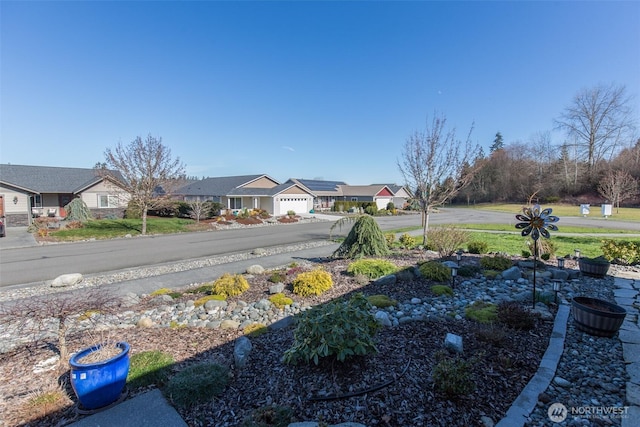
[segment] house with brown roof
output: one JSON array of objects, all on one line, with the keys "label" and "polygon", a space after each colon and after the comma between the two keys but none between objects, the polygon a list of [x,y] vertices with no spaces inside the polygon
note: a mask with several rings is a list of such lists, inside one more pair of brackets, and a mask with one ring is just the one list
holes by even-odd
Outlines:
[{"label": "house with brown roof", "polygon": [[111,216],[121,217],[128,202],[128,196],[116,182],[105,177],[92,168],[77,168],[0,164],[0,209],[4,214],[7,226],[26,226],[32,223],[33,219],[40,216],[49,216],[62,218],[66,217],[65,207],[73,198],[81,198],[96,218]]},{"label": "house with brown roof", "polygon": [[314,194],[300,184],[290,181],[281,184],[276,180],[265,174],[258,175],[248,175],[206,178],[189,184],[179,189],[176,194],[180,199],[187,202],[194,201],[212,201],[222,204],[225,210],[231,212],[236,212],[246,209],[262,209],[273,215],[284,215],[291,211],[298,213],[309,213],[313,208]]}]

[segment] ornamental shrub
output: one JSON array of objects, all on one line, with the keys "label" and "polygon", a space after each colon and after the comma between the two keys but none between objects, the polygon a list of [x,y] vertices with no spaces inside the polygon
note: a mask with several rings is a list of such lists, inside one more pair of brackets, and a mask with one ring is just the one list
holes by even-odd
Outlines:
[{"label": "ornamental shrub", "polygon": [[73,198],[64,208],[67,214],[66,219],[68,221],[76,221],[85,222],[93,218],[90,210],[85,202],[80,198]]},{"label": "ornamental shrub", "polygon": [[285,306],[293,304],[293,300],[282,293],[277,293],[269,297],[269,301],[275,306],[280,309],[283,309]]},{"label": "ornamental shrub", "polygon": [[382,259],[366,258],[368,259],[361,259],[350,263],[347,268],[347,272],[352,275],[364,275],[371,279],[375,279],[395,272],[399,269],[395,264],[389,261]]},{"label": "ornamental shrub", "polygon": [[445,295],[451,296],[455,295],[451,287],[444,285],[435,285],[431,287],[431,291],[437,296],[440,296]]},{"label": "ornamental shrub", "polygon": [[[341,257],[353,259],[368,257],[379,257],[388,255],[389,251],[384,235],[382,231],[373,217],[368,215],[360,215],[357,219],[349,233],[337,250],[333,253],[333,257]],[[340,225],[341,221],[337,221],[334,225]]]},{"label": "ornamental shrub", "polygon": [[333,283],[331,275],[327,272],[321,269],[317,269],[312,271],[300,273],[293,281],[293,292],[298,295],[302,296],[319,295],[328,290],[332,287]]},{"label": "ornamental shrub", "polygon": [[358,293],[346,301],[337,301],[317,306],[304,312],[300,317],[294,333],[294,342],[291,348],[285,351],[283,358],[284,363],[296,364],[302,362],[318,364],[321,358],[333,357],[340,362],[355,356],[363,356],[377,352],[373,338],[379,327],[378,323],[370,312],[371,305],[362,294]]},{"label": "ornamental shrub", "polygon": [[388,247],[392,247],[395,241],[395,234],[393,233],[385,233],[384,235]]},{"label": "ornamental shrub", "polygon": [[368,302],[373,306],[380,308],[384,308],[397,305],[397,301],[392,299],[385,295],[372,295],[367,298]]},{"label": "ornamental shrub", "polygon": [[476,301],[470,305],[465,308],[465,316],[470,319],[474,320],[480,323],[491,323],[497,320],[497,306],[494,304],[488,303],[481,301]]},{"label": "ornamental shrub", "polygon": [[640,241],[627,241],[603,240],[602,243],[601,248],[605,258],[609,261],[618,264],[627,265],[631,265],[640,263]]},{"label": "ornamental shrub", "polygon": [[400,238],[399,241],[401,245],[404,249],[410,249],[416,246],[416,239],[407,233],[403,233]]},{"label": "ornamental shrub", "polygon": [[480,265],[483,269],[503,271],[513,266],[511,259],[501,255],[497,255],[492,257],[488,256],[482,257],[480,260]]},{"label": "ornamental shrub", "polygon": [[194,306],[197,307],[204,305],[206,302],[211,300],[226,301],[226,296],[222,295],[208,295],[197,299],[194,303]]},{"label": "ornamental shrub", "polygon": [[497,320],[505,325],[518,330],[532,330],[535,326],[536,315],[530,311],[526,309],[517,301],[503,301],[497,305]]},{"label": "ornamental shrub", "polygon": [[430,244],[439,254],[442,258],[451,256],[469,240],[469,233],[466,231],[457,227],[446,226],[448,227],[439,227],[431,228],[428,233],[428,240]]},{"label": "ornamental shrub", "polygon": [[472,241],[467,244],[467,246],[469,253],[474,254],[484,254],[488,252],[488,245],[486,242],[482,241]]},{"label": "ornamental shrub", "polygon": [[282,272],[273,272],[270,276],[268,280],[269,282],[276,283],[284,283],[286,280],[286,274]]},{"label": "ornamental shrub", "polygon": [[269,331],[266,325],[259,323],[252,323],[244,328],[243,331],[244,334],[253,337],[257,337],[265,334]]},{"label": "ornamental shrub", "polygon": [[438,363],[433,369],[432,376],[434,383],[436,389],[451,398],[472,393],[476,389],[476,385],[473,379],[472,366],[472,362],[459,358],[445,358]]},{"label": "ornamental shrub", "polygon": [[229,297],[239,295],[249,289],[249,285],[246,279],[242,275],[238,274],[232,275],[228,273],[225,273],[212,284],[212,293],[216,295],[223,295]]},{"label": "ornamental shrub", "polygon": [[447,267],[441,263],[437,261],[428,261],[419,265],[419,270],[421,274],[424,278],[438,282],[448,282],[451,278],[451,270]]}]

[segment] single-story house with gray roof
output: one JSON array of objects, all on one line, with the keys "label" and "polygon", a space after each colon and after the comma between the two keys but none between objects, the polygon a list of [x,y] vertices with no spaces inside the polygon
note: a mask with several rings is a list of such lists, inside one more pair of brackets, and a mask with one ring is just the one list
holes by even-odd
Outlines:
[{"label": "single-story house with gray roof", "polygon": [[313,202],[314,196],[309,190],[298,184],[289,181],[283,184],[265,174],[251,175],[220,177],[206,178],[189,184],[176,191],[176,196],[187,202],[194,201],[212,201],[222,204],[225,210],[231,212],[237,212],[244,209],[262,209],[273,215],[284,215],[291,211],[298,213],[307,213],[313,209]]},{"label": "single-story house with gray roof", "polygon": [[102,176],[94,168],[78,168],[0,164],[0,216],[5,216],[6,226],[26,226],[32,223],[33,218],[41,216],[66,217],[65,207],[73,198],[81,198],[92,212],[95,217],[117,216],[121,217],[128,203],[128,195],[113,181]]}]

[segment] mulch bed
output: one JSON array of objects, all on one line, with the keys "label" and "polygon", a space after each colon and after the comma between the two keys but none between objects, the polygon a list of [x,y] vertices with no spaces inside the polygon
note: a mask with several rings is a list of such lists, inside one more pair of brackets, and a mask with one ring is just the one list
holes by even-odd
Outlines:
[{"label": "mulch bed", "polygon": [[[378,353],[344,363],[323,361],[318,365],[287,366],[281,362],[282,354],[293,344],[293,328],[278,330],[251,339],[253,348],[248,364],[244,369],[233,369],[233,342],[242,332],[182,328],[120,329],[119,336],[130,343],[133,353],[159,349],[173,355],[176,361],[174,372],[193,362],[208,360],[231,366],[232,379],[225,392],[212,402],[178,412],[190,426],[238,426],[251,417],[260,419],[270,405],[287,408],[292,416],[291,421],[320,420],[329,424],[351,421],[371,426],[479,426],[483,416],[498,422],[536,371],[549,339],[552,323],[539,320],[533,331],[518,331],[510,329],[490,330],[472,321],[435,318],[381,329],[376,336]],[[0,414],[8,425],[52,426],[77,417],[73,400],[69,398],[48,407],[27,405],[28,398],[41,389],[43,384],[56,384],[56,377],[51,371],[36,375],[31,373],[35,364],[53,355],[50,343],[31,347],[0,356],[0,394],[6,403]],[[432,282],[417,280],[384,287],[362,284],[344,273],[348,262],[343,260],[318,260],[323,267],[332,273],[334,285],[330,291],[312,300],[312,304],[322,303],[355,292],[362,292],[366,295],[383,294],[399,301],[406,301],[413,297],[429,298]],[[441,359],[458,357],[442,349],[447,332],[463,336],[464,355],[460,357],[470,363],[475,390],[467,395],[449,396],[437,390],[432,377],[433,368]],[[250,278],[251,290],[236,299],[255,301],[268,296],[269,273]],[[88,336],[69,336],[69,349],[78,350],[92,344]],[[423,254],[409,253],[392,258],[399,265],[409,265],[422,258]],[[129,395],[135,395],[145,390],[131,390]],[[327,396],[340,397],[335,399],[314,399]],[[300,300],[287,289],[286,295]],[[147,299],[141,307],[152,303]]]}]

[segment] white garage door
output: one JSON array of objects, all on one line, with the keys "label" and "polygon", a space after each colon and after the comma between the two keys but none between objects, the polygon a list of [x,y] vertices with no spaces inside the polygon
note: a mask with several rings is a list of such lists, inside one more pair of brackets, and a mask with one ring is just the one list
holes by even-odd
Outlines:
[{"label": "white garage door", "polygon": [[284,215],[289,211],[293,211],[297,214],[304,213],[308,213],[308,203],[309,199],[305,197],[284,197],[279,200],[279,210],[278,215]]},{"label": "white garage door", "polygon": [[386,209],[387,206],[389,202],[393,199],[389,198],[377,198],[376,200],[376,204],[379,210],[380,209]]}]

